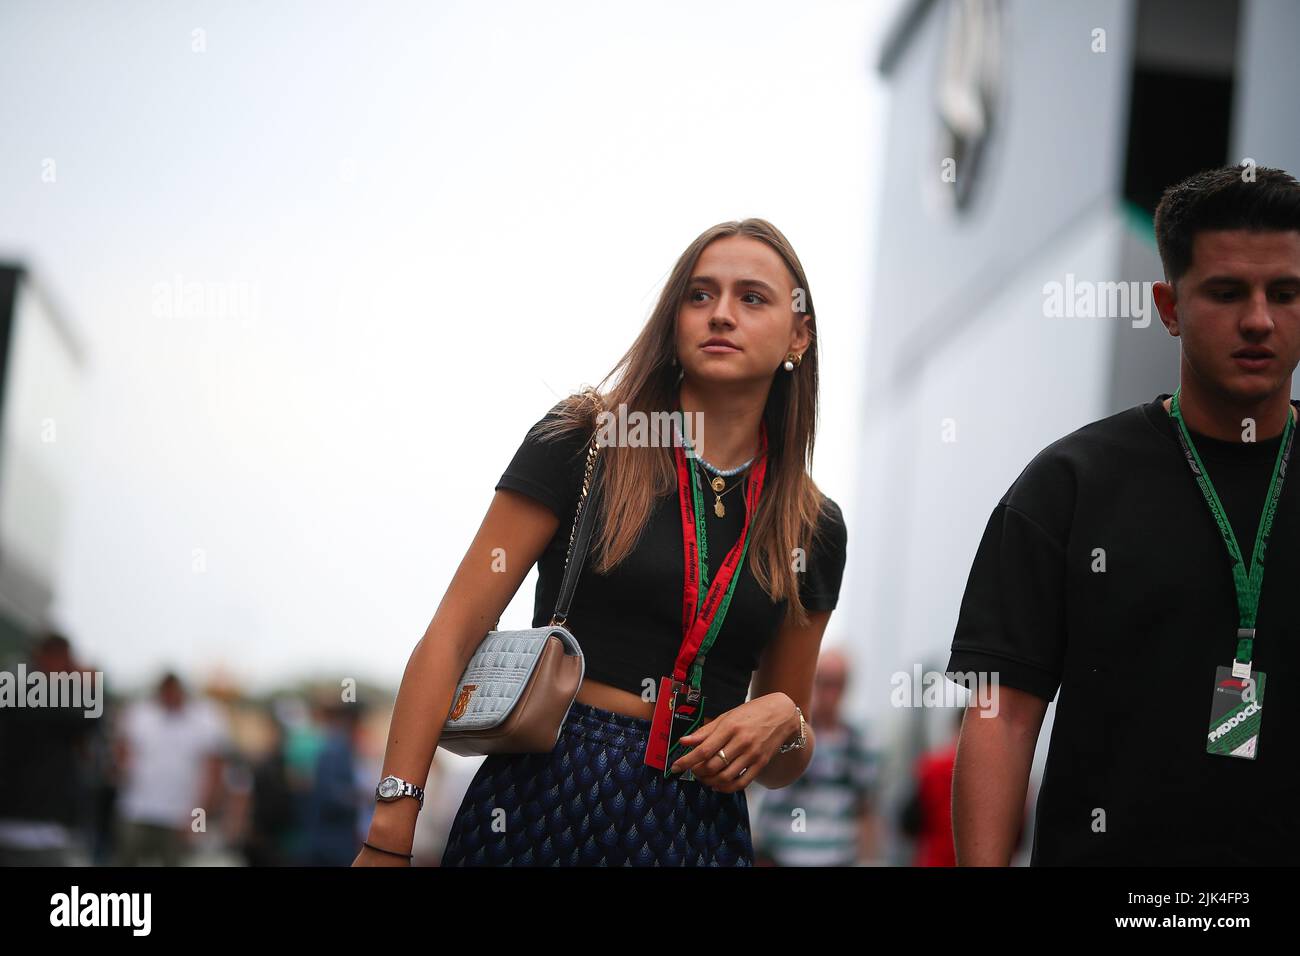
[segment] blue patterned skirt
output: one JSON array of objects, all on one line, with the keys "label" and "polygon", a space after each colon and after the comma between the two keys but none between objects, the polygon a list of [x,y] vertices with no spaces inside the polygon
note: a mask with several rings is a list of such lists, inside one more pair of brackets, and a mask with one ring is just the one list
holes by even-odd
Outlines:
[{"label": "blue patterned skirt", "polygon": [[753,866],[753,851],[745,790],[723,794],[693,780],[664,779],[661,772],[642,763],[651,721],[573,701],[554,749],[550,753],[490,755],[483,760],[454,818],[441,866]]}]

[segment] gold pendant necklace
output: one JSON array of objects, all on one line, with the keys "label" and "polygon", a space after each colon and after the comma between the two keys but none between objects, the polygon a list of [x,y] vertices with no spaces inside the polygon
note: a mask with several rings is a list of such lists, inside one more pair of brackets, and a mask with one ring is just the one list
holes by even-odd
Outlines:
[{"label": "gold pendant necklace", "polygon": [[715,476],[710,483],[710,487],[715,493],[715,502],[714,507],[715,515],[720,518],[725,517],[725,509],[722,500],[722,496],[740,486],[744,479],[739,479],[730,488],[726,488],[724,479],[719,476]]},{"label": "gold pendant necklace", "polygon": [[733,475],[743,475],[754,461],[754,456],[742,465],[726,471],[720,470],[709,464],[701,457],[696,454],[696,458],[705,469],[713,473],[709,484],[715,494],[715,515],[720,518],[725,517],[725,509],[722,502],[722,496],[741,484],[743,479],[739,479],[731,488],[726,488],[724,479]]}]

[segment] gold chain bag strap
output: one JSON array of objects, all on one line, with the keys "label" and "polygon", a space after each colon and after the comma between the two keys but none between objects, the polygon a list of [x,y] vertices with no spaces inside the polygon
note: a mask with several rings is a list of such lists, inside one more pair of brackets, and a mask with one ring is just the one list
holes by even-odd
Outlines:
[{"label": "gold chain bag strap", "polygon": [[588,449],[584,480],[571,533],[560,592],[550,623],[544,627],[509,631],[490,630],[483,639],[460,677],[438,746],[466,757],[499,753],[546,753],[553,749],[585,673],[585,662],[578,641],[564,625],[592,534],[599,493],[596,478],[601,468],[594,435]]}]

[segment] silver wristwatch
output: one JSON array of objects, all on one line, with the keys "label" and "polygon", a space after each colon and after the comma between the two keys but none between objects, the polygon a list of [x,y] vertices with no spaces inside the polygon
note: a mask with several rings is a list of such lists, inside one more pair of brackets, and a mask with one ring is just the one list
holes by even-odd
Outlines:
[{"label": "silver wristwatch", "polygon": [[782,754],[791,750],[803,748],[806,744],[807,740],[805,732],[805,721],[801,710],[796,704],[796,710],[798,714],[800,722],[800,727],[798,739],[782,745],[779,749],[777,754]]},{"label": "silver wristwatch", "polygon": [[379,801],[392,802],[404,796],[410,796],[417,799],[422,810],[424,799],[424,790],[407,781],[392,775],[388,775],[383,778],[376,788],[376,796]]}]

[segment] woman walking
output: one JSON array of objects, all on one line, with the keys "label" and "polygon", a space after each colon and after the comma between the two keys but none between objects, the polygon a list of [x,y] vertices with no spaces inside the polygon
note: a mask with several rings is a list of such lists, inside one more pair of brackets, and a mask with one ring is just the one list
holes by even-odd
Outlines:
[{"label": "woman walking", "polygon": [[[383,773],[419,785],[425,780],[460,674],[535,562],[539,569],[533,627],[546,626],[556,602],[592,436],[618,434],[612,444],[600,443],[601,468],[591,549],[565,621],[585,655],[585,675],[551,752],[492,754],[483,760],[455,816],[442,865],[753,865],[746,788],[754,782],[779,789],[802,775],[816,742],[806,720],[820,642],[838,597],[846,550],[846,528],[839,508],[809,477],[819,392],[815,315],[803,267],[782,233],[762,219],[714,225],[682,252],[643,331],[601,385],[563,399],[530,430],[503,475],[485,518],[404,673],[392,719]],[[406,865],[421,801],[408,797],[379,802],[356,865]],[[672,416],[672,441],[650,441],[643,430],[621,428],[634,414]],[[689,722],[673,721],[668,698],[697,705]],[[659,751],[651,727],[657,709],[673,736]]]}]

